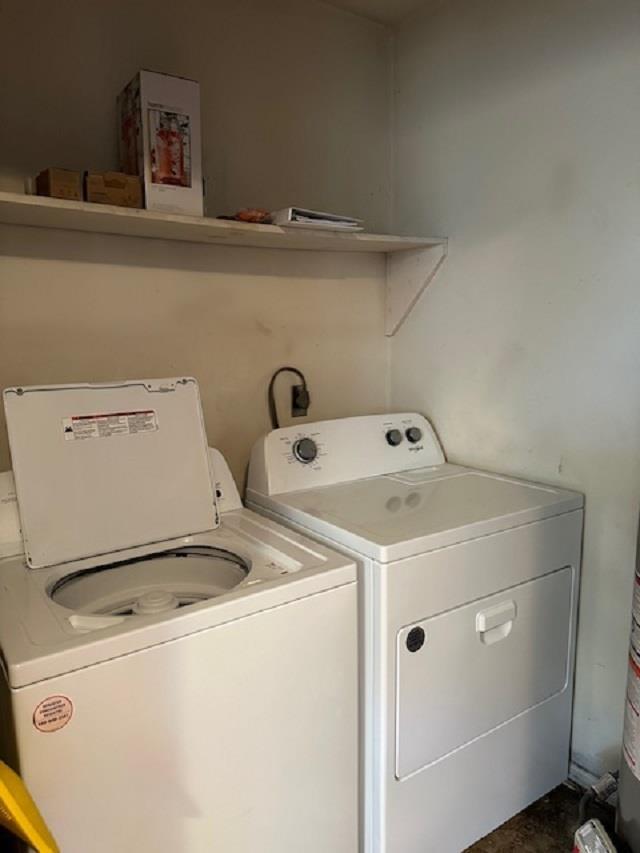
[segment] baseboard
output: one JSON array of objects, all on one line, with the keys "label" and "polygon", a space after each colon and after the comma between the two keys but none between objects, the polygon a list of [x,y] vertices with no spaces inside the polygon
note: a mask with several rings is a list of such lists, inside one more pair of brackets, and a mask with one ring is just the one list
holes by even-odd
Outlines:
[{"label": "baseboard", "polygon": [[569,769],[569,779],[585,789],[590,787],[597,782],[600,777],[592,773],[586,769],[571,761]]}]

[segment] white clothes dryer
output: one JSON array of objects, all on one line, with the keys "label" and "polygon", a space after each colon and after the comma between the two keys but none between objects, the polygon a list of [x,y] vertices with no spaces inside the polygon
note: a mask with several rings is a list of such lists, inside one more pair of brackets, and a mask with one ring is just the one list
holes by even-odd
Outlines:
[{"label": "white clothes dryer", "polygon": [[430,423],[420,415],[407,413],[335,420],[277,429],[258,441],[252,453],[247,492],[248,505],[358,559],[361,573],[364,781],[362,803],[365,853],[458,853],[562,781],[568,775],[579,572],[584,499],[577,493],[448,464]]},{"label": "white clothes dryer", "polygon": [[64,853],[256,853],[296,853],[300,851],[353,853],[358,844],[358,703],[356,570],[354,561],[243,508],[226,463],[219,453],[207,450],[197,385],[192,379],[6,390],[5,400],[14,474],[0,474],[0,741],[3,757],[21,774]]}]

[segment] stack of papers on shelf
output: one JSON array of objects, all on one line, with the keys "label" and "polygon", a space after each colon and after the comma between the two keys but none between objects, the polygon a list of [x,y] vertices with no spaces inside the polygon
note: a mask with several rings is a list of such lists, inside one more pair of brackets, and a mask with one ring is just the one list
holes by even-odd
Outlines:
[{"label": "stack of papers on shelf", "polygon": [[295,207],[288,207],[272,213],[272,220],[275,225],[312,229],[351,232],[363,230],[363,221],[359,219]]}]

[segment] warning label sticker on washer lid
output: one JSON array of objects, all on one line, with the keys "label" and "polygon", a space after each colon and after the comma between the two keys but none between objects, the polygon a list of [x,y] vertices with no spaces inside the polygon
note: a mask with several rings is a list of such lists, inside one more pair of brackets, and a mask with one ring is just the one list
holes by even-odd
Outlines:
[{"label": "warning label sticker on washer lid", "polygon": [[157,416],[154,410],[106,413],[73,416],[62,419],[62,427],[65,440],[82,440],[92,438],[107,438],[119,435],[131,435],[158,431],[158,425]]},{"label": "warning label sticker on washer lid", "polygon": [[70,720],[73,715],[73,705],[71,701],[68,697],[61,695],[54,695],[48,697],[38,704],[33,715],[33,724],[40,732],[54,732],[64,727]]}]

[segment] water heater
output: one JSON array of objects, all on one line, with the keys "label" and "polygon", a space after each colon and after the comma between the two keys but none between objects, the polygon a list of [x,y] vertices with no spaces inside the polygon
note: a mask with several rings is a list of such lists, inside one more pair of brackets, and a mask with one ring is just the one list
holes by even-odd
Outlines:
[{"label": "water heater", "polygon": [[619,834],[627,843],[634,853],[640,853],[640,558],[640,538],[639,540],[639,555],[636,560],[628,667],[627,691],[626,695],[622,758],[620,771],[618,801],[617,828]]}]

